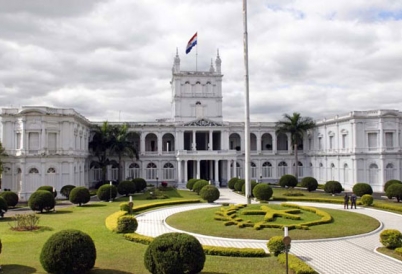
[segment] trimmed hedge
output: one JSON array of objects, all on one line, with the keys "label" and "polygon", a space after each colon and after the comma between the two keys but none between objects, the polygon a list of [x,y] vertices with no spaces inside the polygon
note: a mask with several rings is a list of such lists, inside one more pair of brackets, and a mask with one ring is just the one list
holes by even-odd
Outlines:
[{"label": "trimmed hedge", "polygon": [[372,205],[374,200],[372,196],[373,195],[366,194],[361,197],[361,201],[364,206],[370,206]]},{"label": "trimmed hedge", "polygon": [[372,187],[369,184],[365,183],[356,183],[353,187],[353,194],[354,192],[357,196],[361,197],[366,194],[372,195],[373,193]]},{"label": "trimmed hedge", "polygon": [[78,204],[80,206],[89,202],[90,200],[90,194],[89,190],[85,187],[76,187],[71,190],[69,198],[69,201],[74,204]]},{"label": "trimmed hedge", "polygon": [[133,212],[138,212],[144,210],[161,206],[172,205],[182,204],[191,203],[199,203],[202,201],[198,199],[186,199],[184,200],[180,200],[166,201],[148,204],[147,204],[136,206],[133,207]]},{"label": "trimmed hedge", "polygon": [[[253,190],[258,183],[257,182],[252,180],[250,184],[251,184],[250,194],[253,196]],[[245,194],[245,190],[246,184],[243,184],[241,191],[242,194]]]},{"label": "trimmed hedge", "polygon": [[390,199],[392,199],[394,196],[397,200],[397,203],[398,201],[399,203],[402,198],[402,184],[393,184],[389,186],[386,191],[386,196]]},{"label": "trimmed hedge", "polygon": [[284,174],[280,179],[278,184],[282,187],[288,187],[293,188],[297,186],[298,182],[296,177],[290,174]]},{"label": "trimmed hedge", "polygon": [[190,190],[193,190],[194,184],[200,179],[197,179],[193,178],[189,180],[186,185],[186,188]]},{"label": "trimmed hedge", "polygon": [[[131,212],[130,211],[130,206],[129,202],[123,202],[122,204],[121,202],[119,206],[121,211]],[[133,205],[132,203],[131,210]]]},{"label": "trimmed hedge", "polygon": [[131,181],[133,181],[137,192],[140,192],[147,188],[147,183],[145,179],[141,178],[136,178]]},{"label": "trimmed hedge", "polygon": [[273,191],[271,187],[268,184],[264,183],[260,183],[256,185],[253,190],[253,196],[257,198],[258,200],[263,201],[267,201],[272,197]]},{"label": "trimmed hedge", "polygon": [[43,267],[48,273],[67,274],[77,274],[86,273],[94,267],[96,258],[96,250],[94,242],[89,235],[78,230],[70,229],[68,230],[64,230],[54,233],[46,242],[43,246],[40,256],[40,261]]},{"label": "trimmed hedge", "polygon": [[205,186],[210,184],[209,183],[209,182],[205,180],[199,180],[194,184],[193,189],[193,191],[197,193],[198,194],[200,194],[201,189]]},{"label": "trimmed hedge", "polygon": [[6,200],[2,197],[0,197],[0,210],[7,212],[8,210],[8,205]]},{"label": "trimmed hedge", "polygon": [[397,248],[402,247],[402,234],[399,230],[393,229],[384,229],[380,234],[380,241],[386,248],[393,249]]},{"label": "trimmed hedge", "polygon": [[52,210],[54,208],[55,204],[55,199],[52,193],[46,190],[39,190],[33,193],[32,193],[28,201],[28,206],[34,211],[38,211],[43,212],[43,210],[48,211]]},{"label": "trimmed hedge", "polygon": [[60,194],[66,198],[69,199],[69,197],[71,190],[75,188],[75,186],[73,185],[66,185],[62,187],[60,191]]},{"label": "trimmed hedge", "polygon": [[236,181],[234,186],[234,190],[240,192],[242,191],[242,188],[245,183],[245,180],[243,179],[237,179],[237,181]]},{"label": "trimmed hedge", "polygon": [[105,184],[98,188],[97,195],[98,199],[102,201],[109,201],[117,197],[117,190],[116,186],[108,184]]},{"label": "trimmed hedge", "polygon": [[220,196],[220,192],[217,187],[216,187],[213,185],[207,185],[203,187],[200,192],[200,196],[204,201],[205,199],[208,203],[212,203],[217,200],[218,200]]},{"label": "trimmed hedge", "polygon": [[105,220],[105,226],[106,226],[108,230],[115,232],[117,231],[118,223],[118,219],[123,216],[127,215],[129,213],[126,211],[118,211],[108,216]]},{"label": "trimmed hedge", "polygon": [[51,186],[40,186],[37,190],[37,191],[40,190],[44,190],[48,191],[53,194],[55,199],[57,196],[57,191],[53,189],[55,188]]},{"label": "trimmed hedge", "polygon": [[133,233],[137,230],[138,226],[138,223],[135,217],[130,215],[122,215],[124,216],[120,216],[117,221],[117,225],[116,232],[119,233]]},{"label": "trimmed hedge", "polygon": [[149,236],[142,235],[135,233],[126,233],[128,234],[124,234],[124,238],[127,240],[138,243],[143,244],[149,245],[154,239],[153,237],[149,237]]},{"label": "trimmed hedge", "polygon": [[228,183],[228,188],[232,189],[233,191],[234,189],[235,183],[236,183],[238,179],[237,177],[234,177],[230,179]]},{"label": "trimmed hedge", "polygon": [[301,187],[305,187],[309,192],[317,190],[318,184],[317,180],[313,177],[304,177],[301,181]]},{"label": "trimmed hedge", "polygon": [[194,236],[183,233],[166,233],[157,237],[151,242],[146,251],[144,257],[144,262],[145,266],[151,273],[170,274],[199,273],[203,269],[206,258],[204,251],[201,244]]},{"label": "trimmed hedge", "polygon": [[285,245],[283,241],[284,237],[282,236],[274,236],[270,238],[268,243],[267,244],[270,254],[277,256],[282,253],[285,252]]},{"label": "trimmed hedge", "polygon": [[127,198],[129,194],[132,194],[136,192],[136,186],[135,182],[131,180],[132,181],[127,180],[119,183],[117,187],[117,190],[120,195],[125,195]]},{"label": "trimmed hedge", "polygon": [[402,181],[398,180],[390,180],[386,182],[384,186],[384,191],[385,193],[387,189],[390,185],[397,184],[402,184]]},{"label": "trimmed hedge", "polygon": [[0,193],[0,197],[4,198],[6,202],[8,207],[15,207],[18,203],[19,199],[18,195],[14,192],[10,191],[5,191]]},{"label": "trimmed hedge", "polygon": [[341,193],[343,189],[341,184],[337,181],[327,181],[324,187],[324,191],[327,193],[335,194],[337,193]]},{"label": "trimmed hedge", "polygon": [[208,246],[204,245],[203,248],[206,255],[228,256],[233,257],[266,257],[267,255],[264,249],[244,248],[224,247]]},{"label": "trimmed hedge", "polygon": [[[288,265],[291,270],[296,274],[315,274],[318,273],[303,261],[294,255],[288,254]],[[283,264],[286,264],[286,254],[282,254],[278,255],[278,261]]]}]

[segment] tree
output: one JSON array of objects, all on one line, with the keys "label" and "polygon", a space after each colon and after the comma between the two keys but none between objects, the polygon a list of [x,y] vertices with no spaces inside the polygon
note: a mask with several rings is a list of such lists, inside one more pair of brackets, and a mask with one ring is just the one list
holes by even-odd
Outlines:
[{"label": "tree", "polygon": [[118,160],[118,179],[120,183],[122,177],[121,162],[123,156],[127,156],[131,158],[136,157],[138,160],[138,154],[133,142],[135,136],[135,132],[129,131],[128,124],[124,124],[113,127],[112,132],[112,136],[110,144],[110,154],[117,156]]},{"label": "tree", "polygon": [[309,117],[301,117],[300,113],[294,112],[292,116],[285,114],[283,115],[283,119],[278,121],[275,126],[276,130],[276,134],[285,133],[285,134],[289,133],[291,137],[291,144],[293,148],[295,157],[295,176],[298,180],[298,158],[297,147],[299,143],[303,140],[303,136],[308,130],[313,128],[316,126],[314,121]]}]

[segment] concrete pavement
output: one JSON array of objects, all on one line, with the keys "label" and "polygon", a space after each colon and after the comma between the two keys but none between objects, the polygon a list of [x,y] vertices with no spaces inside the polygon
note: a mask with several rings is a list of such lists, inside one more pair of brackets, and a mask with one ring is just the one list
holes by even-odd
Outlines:
[{"label": "concrete pavement", "polygon": [[[402,264],[399,260],[392,259],[375,252],[375,249],[380,246],[379,235],[383,229],[392,228],[402,231],[402,215],[392,213],[378,210],[358,207],[354,212],[364,214],[377,219],[382,223],[381,227],[375,231],[367,234],[341,238],[316,240],[306,240],[292,241],[291,253],[305,261],[319,273],[338,274],[352,273],[361,274],[402,273]],[[169,216],[176,213],[189,210],[211,207],[220,205],[206,204],[193,204],[171,207],[147,212],[136,216],[139,224],[136,232],[140,234],[155,237],[167,232],[178,232],[179,230],[170,227],[165,223],[165,219]],[[222,238],[190,233],[198,238],[201,243],[205,245],[220,246],[239,247],[262,248],[268,252],[266,245],[267,241],[263,240],[250,240]],[[239,195],[226,188],[220,189],[221,197],[216,203],[228,203],[237,204],[246,202],[244,196]],[[316,207],[339,209],[343,210],[343,205],[333,204],[309,203],[296,202],[299,204],[308,205]],[[350,224],[353,225],[365,225],[363,224]]]}]

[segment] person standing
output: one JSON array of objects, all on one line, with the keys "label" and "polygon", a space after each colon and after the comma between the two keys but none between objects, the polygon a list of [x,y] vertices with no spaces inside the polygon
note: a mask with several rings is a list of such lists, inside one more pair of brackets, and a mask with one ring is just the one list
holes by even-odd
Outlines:
[{"label": "person standing", "polygon": [[353,205],[356,210],[356,205],[357,197],[354,193],[352,193],[351,198],[351,209],[353,209]]},{"label": "person standing", "polygon": [[345,192],[344,199],[344,209],[348,209],[349,203],[349,195],[346,193]]}]

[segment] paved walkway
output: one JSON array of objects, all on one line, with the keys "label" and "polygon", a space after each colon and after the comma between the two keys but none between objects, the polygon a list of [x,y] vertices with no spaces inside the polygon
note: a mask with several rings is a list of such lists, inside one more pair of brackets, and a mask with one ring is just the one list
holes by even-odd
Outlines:
[{"label": "paved walkway", "polygon": [[[383,225],[377,230],[368,234],[343,238],[316,240],[306,240],[292,241],[291,253],[297,256],[305,261],[315,269],[318,273],[339,274],[352,273],[361,274],[402,273],[402,262],[389,258],[375,252],[375,249],[382,245],[379,241],[379,234],[383,229],[392,228],[402,231],[402,215],[377,210],[358,207],[354,212],[364,214],[378,219]],[[213,207],[219,205],[203,204],[176,206],[147,212],[136,216],[139,223],[137,233],[149,236],[155,237],[164,233],[178,231],[165,223],[165,219],[169,216],[178,212],[201,208]],[[190,233],[198,238],[201,243],[205,245],[239,247],[262,248],[268,252],[266,245],[267,241],[263,240],[254,240],[234,239],[214,237]],[[245,198],[235,193],[228,189],[220,188],[221,197],[216,203],[245,203]],[[297,202],[297,204],[310,205],[327,208],[343,209],[343,205],[331,204],[307,203]],[[350,224],[353,225],[365,225],[363,224]]]}]

